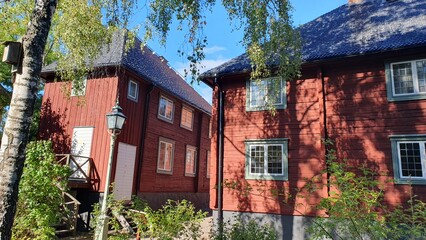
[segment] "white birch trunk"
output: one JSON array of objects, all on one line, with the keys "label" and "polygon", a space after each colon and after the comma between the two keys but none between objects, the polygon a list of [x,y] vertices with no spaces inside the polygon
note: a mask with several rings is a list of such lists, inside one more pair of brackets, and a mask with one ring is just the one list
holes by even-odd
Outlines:
[{"label": "white birch trunk", "polygon": [[16,209],[16,205],[18,196],[18,188],[23,169],[25,157],[25,152],[28,139],[28,135],[34,109],[34,105],[36,100],[37,87],[42,66],[43,53],[51,24],[53,14],[56,8],[58,0],[35,0],[35,6],[26,34],[23,38],[23,54],[22,73],[17,75],[14,84],[10,107],[7,118],[1,143],[0,152],[0,240],[7,239],[11,239],[11,230]]}]

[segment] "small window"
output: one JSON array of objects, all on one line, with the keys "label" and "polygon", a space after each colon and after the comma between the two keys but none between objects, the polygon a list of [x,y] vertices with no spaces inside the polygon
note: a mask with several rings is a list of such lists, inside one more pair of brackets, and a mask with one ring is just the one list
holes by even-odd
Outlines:
[{"label": "small window", "polygon": [[157,169],[157,173],[172,174],[173,172],[174,149],[175,141],[160,137],[159,141],[158,154]]},{"label": "small window", "polygon": [[173,123],[174,108],[174,104],[173,101],[163,96],[160,96],[159,107],[158,114],[158,118],[167,121],[171,123]]},{"label": "small window", "polygon": [[288,180],[288,170],[287,149],[288,139],[269,139],[267,140],[245,140],[246,148],[246,169],[245,175],[246,179],[276,180]]},{"label": "small window", "polygon": [[420,59],[422,60],[417,60],[401,62],[389,63],[386,64],[387,89],[387,93],[389,101],[415,100],[416,99],[426,99],[426,59]]},{"label": "small window", "polygon": [[193,127],[193,111],[192,109],[185,106],[182,107],[181,122],[181,127],[192,131]]},{"label": "small window", "polygon": [[391,136],[392,152],[394,175],[396,183],[405,184],[426,184],[426,135],[400,135],[396,136]]},{"label": "small window", "polygon": [[210,155],[210,151],[207,151],[206,166],[207,170],[206,171],[206,177],[209,178],[210,178],[210,161],[211,157]]},{"label": "small window", "polygon": [[71,96],[84,96],[86,91],[87,79],[85,76],[82,80],[83,81],[72,81],[72,85]]},{"label": "small window", "polygon": [[253,111],[266,110],[273,106],[276,109],[286,109],[286,94],[285,83],[281,77],[273,77],[260,80],[248,80],[247,82],[246,111]]},{"label": "small window", "polygon": [[192,146],[187,145],[186,149],[185,166],[185,176],[190,176],[192,177],[196,175],[196,154],[197,148]]},{"label": "small window", "polygon": [[130,80],[128,86],[128,95],[127,95],[129,99],[130,99],[137,102],[138,100],[138,90],[139,92],[138,84],[137,82]]}]

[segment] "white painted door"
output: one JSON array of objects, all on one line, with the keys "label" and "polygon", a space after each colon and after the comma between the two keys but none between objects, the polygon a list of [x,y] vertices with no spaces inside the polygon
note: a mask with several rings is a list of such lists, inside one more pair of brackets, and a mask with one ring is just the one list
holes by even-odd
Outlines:
[{"label": "white painted door", "polygon": [[[71,168],[74,173],[69,177],[85,180],[83,172],[89,177],[89,164],[88,158],[91,157],[91,150],[93,134],[94,127],[77,127],[73,129],[73,134],[71,146],[71,154],[75,156],[80,156],[78,157],[74,157],[76,163],[72,161],[70,163]],[[77,164],[79,165],[81,169],[78,169]]]},{"label": "white painted door", "polygon": [[116,200],[129,200],[131,199],[133,184],[134,169],[135,165],[136,151],[136,146],[131,145],[119,142],[118,146],[118,150],[116,168],[114,189],[114,193]]}]

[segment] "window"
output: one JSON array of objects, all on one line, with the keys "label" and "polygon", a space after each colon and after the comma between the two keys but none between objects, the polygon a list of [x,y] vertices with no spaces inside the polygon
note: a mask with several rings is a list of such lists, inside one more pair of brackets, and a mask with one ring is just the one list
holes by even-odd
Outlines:
[{"label": "window", "polygon": [[397,135],[395,136],[391,136],[392,154],[394,173],[394,175],[396,182],[402,184],[406,183],[413,184],[426,184],[426,135]]},{"label": "window", "polygon": [[186,149],[185,166],[185,176],[195,176],[196,174],[196,147],[191,146],[187,145]]},{"label": "window", "polygon": [[128,95],[127,95],[129,99],[130,99],[137,102],[138,100],[138,90],[139,92],[138,84],[137,82],[130,80],[128,86]]},{"label": "window", "polygon": [[175,142],[171,140],[164,138],[160,137],[159,141],[158,154],[157,169],[157,173],[173,174],[173,171],[174,148]]},{"label": "window", "polygon": [[158,114],[158,118],[173,123],[174,108],[174,104],[173,101],[163,96],[160,96],[159,107]]},{"label": "window", "polygon": [[206,166],[207,170],[206,171],[206,177],[209,178],[210,178],[210,161],[211,157],[210,155],[210,151],[207,151]]},{"label": "window", "polygon": [[85,77],[81,80],[83,81],[72,81],[71,97],[72,96],[84,96],[85,94],[87,82],[87,78]]},{"label": "window", "polygon": [[245,175],[246,179],[280,180],[288,180],[288,168],[287,151],[288,139],[269,139],[265,140],[245,140],[246,148],[246,162]]},{"label": "window", "polygon": [[275,107],[275,109],[286,109],[286,96],[285,83],[281,77],[273,77],[260,80],[251,80],[247,81],[246,111],[253,111],[266,110],[270,107]]},{"label": "window", "polygon": [[387,88],[388,101],[408,100],[421,99],[426,99],[426,59],[420,59],[422,60],[417,60],[401,62],[389,63],[386,64]]},{"label": "window", "polygon": [[185,106],[182,107],[181,122],[181,127],[192,131],[193,125],[193,110]]}]

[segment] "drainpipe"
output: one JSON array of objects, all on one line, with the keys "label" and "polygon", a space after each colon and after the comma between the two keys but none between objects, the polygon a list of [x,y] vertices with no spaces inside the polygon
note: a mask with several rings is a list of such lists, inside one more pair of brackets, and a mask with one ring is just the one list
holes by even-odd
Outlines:
[{"label": "drainpipe", "polygon": [[[319,66],[318,72],[319,76],[317,76],[321,79],[322,95],[323,113],[324,134],[324,140],[328,140],[329,136],[327,126],[327,116],[326,97],[325,82],[323,66]],[[327,163],[327,159],[326,159],[329,152],[329,147],[326,143],[325,146],[325,157],[326,163],[325,168],[326,166],[327,190],[327,195],[330,196],[330,179],[329,164]]]},{"label": "drainpipe", "polygon": [[147,89],[146,96],[145,94],[144,110],[142,123],[141,128],[140,149],[138,159],[139,159],[138,164],[137,180],[136,187],[136,195],[139,190],[141,177],[142,167],[142,162],[144,151],[146,133],[148,124],[147,123],[149,112],[150,97],[152,92],[155,87],[155,85],[154,84],[150,84]]},{"label": "drainpipe", "polygon": [[221,88],[218,82],[217,76],[215,74],[214,83],[218,88],[218,105],[217,134],[218,132],[217,139],[217,164],[218,168],[217,173],[218,178],[217,183],[218,218],[218,221],[217,221],[220,239],[222,239],[223,235],[223,164],[224,148],[223,150],[224,136],[223,132],[224,128],[224,93]]}]

